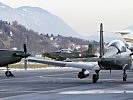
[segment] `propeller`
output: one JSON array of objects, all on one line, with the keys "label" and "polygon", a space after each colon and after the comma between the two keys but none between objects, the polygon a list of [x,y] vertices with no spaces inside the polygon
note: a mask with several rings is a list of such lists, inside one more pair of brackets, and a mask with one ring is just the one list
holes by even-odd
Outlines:
[{"label": "propeller", "polygon": [[23,48],[26,55],[27,51],[26,44],[23,44]]},{"label": "propeller", "polygon": [[24,69],[27,70],[27,59],[26,58],[30,56],[32,54],[27,53],[27,49],[26,44],[23,44],[23,51],[19,52],[21,51],[16,51],[14,54],[13,52],[13,56],[23,58],[25,58],[24,61]]}]

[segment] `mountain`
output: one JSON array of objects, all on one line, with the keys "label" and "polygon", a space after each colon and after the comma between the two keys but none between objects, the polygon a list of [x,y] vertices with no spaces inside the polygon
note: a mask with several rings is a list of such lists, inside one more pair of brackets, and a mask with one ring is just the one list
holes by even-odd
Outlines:
[{"label": "mountain", "polygon": [[130,31],[128,30],[133,31],[133,25],[129,26],[124,29],[127,30]]},{"label": "mountain", "polygon": [[130,26],[128,26],[128,27],[124,29],[127,30],[131,33],[126,36],[129,38],[133,38],[133,25]]},{"label": "mountain", "polygon": [[[115,32],[118,33],[127,33],[129,34],[125,34],[124,36],[119,35],[122,37],[130,38],[133,39],[133,25],[131,25],[121,30]],[[118,34],[117,33],[117,35],[118,35]]]},{"label": "mountain", "polygon": [[[131,34],[128,34],[124,35],[124,37],[131,38],[133,39],[133,25],[132,25],[130,26],[129,26],[121,30],[116,31],[112,32],[103,32],[104,36],[104,40],[105,42],[109,42],[116,39],[123,40],[122,36],[119,34],[115,34],[119,32],[123,32],[127,33],[126,32]],[[100,39],[99,40],[100,35],[99,32],[96,32],[88,36],[84,36],[83,38],[87,40],[94,40],[99,41]]]},{"label": "mountain", "polygon": [[33,7],[25,6],[17,8],[12,8],[2,3],[0,3],[0,19],[2,20],[6,20],[10,22],[15,21],[15,20],[19,23],[20,23],[29,29],[31,29],[35,31],[40,33],[47,34],[47,33],[50,34],[58,35],[59,34],[65,36],[72,36],[76,37],[79,36],[77,32],[75,31],[61,19],[55,15],[54,15],[47,11],[41,8],[37,7]]},{"label": "mountain", "polygon": [[[104,34],[104,41],[107,43],[113,40],[118,40],[116,39],[123,40],[120,34],[116,34],[112,32],[113,33],[106,32],[102,33]],[[94,33],[89,36],[85,36],[84,39],[87,40],[92,41],[90,40],[94,41],[92,40],[99,41],[100,41],[100,34],[101,33],[98,32]]]}]

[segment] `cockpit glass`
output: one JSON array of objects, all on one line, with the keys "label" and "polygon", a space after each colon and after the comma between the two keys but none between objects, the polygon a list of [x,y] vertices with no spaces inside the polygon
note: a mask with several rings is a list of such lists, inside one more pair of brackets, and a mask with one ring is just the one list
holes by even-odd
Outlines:
[{"label": "cockpit glass", "polygon": [[119,51],[120,52],[126,52],[126,47],[125,43],[120,40],[114,40],[110,42],[108,46],[108,47],[112,46],[116,47]]},{"label": "cockpit glass", "polygon": [[71,53],[73,51],[70,49],[62,49],[58,51],[60,52],[64,52]]}]

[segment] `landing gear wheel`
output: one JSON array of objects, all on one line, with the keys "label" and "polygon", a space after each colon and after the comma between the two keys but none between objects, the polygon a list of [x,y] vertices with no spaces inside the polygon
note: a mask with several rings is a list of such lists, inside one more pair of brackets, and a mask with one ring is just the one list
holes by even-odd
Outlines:
[{"label": "landing gear wheel", "polygon": [[12,71],[6,71],[5,74],[7,77],[14,77],[14,75],[10,72]]},{"label": "landing gear wheel", "polygon": [[96,71],[97,81],[99,78],[99,74],[100,70],[96,70],[95,73]]},{"label": "landing gear wheel", "polygon": [[81,71],[80,73],[79,71],[78,78],[83,79],[85,77],[84,72]]},{"label": "landing gear wheel", "polygon": [[127,79],[127,74],[125,73],[123,73],[123,81],[126,81]]},{"label": "landing gear wheel", "polygon": [[92,78],[94,84],[95,83],[96,83],[98,79],[97,75],[95,74],[93,74],[93,80]]},{"label": "landing gear wheel", "polygon": [[96,74],[93,74],[92,81],[93,79],[93,83],[96,83],[99,78],[99,71],[101,70],[95,70]]}]

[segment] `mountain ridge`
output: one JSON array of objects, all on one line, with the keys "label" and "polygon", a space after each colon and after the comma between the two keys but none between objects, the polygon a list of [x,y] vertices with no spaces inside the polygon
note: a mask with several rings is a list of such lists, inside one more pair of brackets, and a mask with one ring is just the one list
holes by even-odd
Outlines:
[{"label": "mountain ridge", "polygon": [[47,33],[57,35],[59,34],[65,36],[74,36],[76,37],[80,35],[68,25],[61,19],[58,16],[54,15],[47,11],[39,7],[22,6],[22,7],[15,8],[11,8],[11,7],[6,5],[2,3],[0,3],[0,8],[1,14],[0,19],[2,20],[6,20],[10,22],[17,20],[15,21],[17,21],[29,29],[31,29],[37,32],[45,34]]}]

